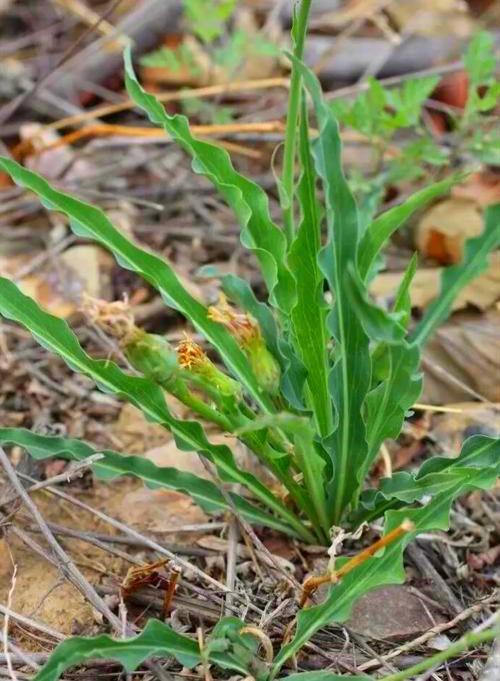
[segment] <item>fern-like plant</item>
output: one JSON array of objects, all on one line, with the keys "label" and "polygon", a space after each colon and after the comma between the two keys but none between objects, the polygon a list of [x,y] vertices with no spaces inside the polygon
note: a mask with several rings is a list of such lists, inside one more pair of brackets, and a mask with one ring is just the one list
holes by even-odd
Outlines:
[{"label": "fern-like plant", "polygon": [[[403,581],[402,550],[416,533],[446,528],[452,499],[469,490],[491,487],[500,471],[500,440],[479,436],[467,439],[459,458],[432,458],[414,475],[403,472],[381,480],[375,488],[367,486],[367,477],[385,439],[397,437],[421,389],[420,358],[425,342],[450,311],[457,293],[487,266],[489,252],[500,244],[500,204],[486,210],[484,233],[468,242],[462,262],[445,270],[439,295],[416,326],[412,326],[409,290],[417,262],[413,258],[389,309],[376,305],[368,289],[380,266],[382,249],[390,237],[415,211],[447,191],[457,178],[430,185],[367,224],[361,219],[342,170],[341,145],[336,119],[323,98],[318,80],[301,61],[310,2],[303,0],[295,18],[293,66],[280,195],[284,214],[283,229],[271,220],[265,190],[236,171],[224,149],[193,137],[186,117],[168,115],[154,96],[145,92],[135,77],[130,52],[125,53],[126,87],[131,98],[192,157],[194,171],[207,177],[217,188],[241,224],[241,240],[258,262],[267,291],[267,300],[259,301],[246,281],[231,274],[220,278],[224,296],[219,305],[208,308],[184,288],[169,262],[141,248],[119,231],[99,209],[62,192],[9,158],[0,158],[0,166],[17,184],[37,194],[47,209],[65,213],[76,236],[94,241],[114,254],[120,265],[137,273],[159,291],[166,305],[180,312],[217,354],[224,371],[188,336],[177,348],[137,327],[123,308],[94,304],[90,313],[119,339],[136,376],[112,362],[90,358],[67,323],[45,311],[7,279],[0,279],[0,314],[25,326],[41,344],[62,357],[72,369],[92,378],[100,388],[127,400],[174,434],[179,450],[196,452],[210,461],[227,491],[210,481],[170,468],[160,468],[143,459],[107,451],[92,468],[100,476],[135,475],[150,485],[185,491],[209,513],[234,512],[254,524],[280,531],[305,542],[328,544],[331,526],[357,527],[364,521],[383,519],[386,535],[408,518],[414,527],[333,585],[324,603],[300,611],[294,636],[269,664],[256,660],[253,636],[239,633],[243,623],[224,620],[214,635],[217,645],[202,652],[163,624],[153,622],[131,646],[105,638],[65,642],[36,680],[54,681],[64,669],[91,656],[112,656],[134,670],[147,655],[169,651],[185,666],[194,666],[206,655],[221,666],[262,679],[276,678],[286,661],[323,625],[347,620],[356,598],[379,585]],[[82,460],[95,452],[90,446],[73,440],[45,437],[21,429],[0,429],[0,444],[19,444],[37,458],[56,456]],[[201,422],[214,422],[223,432],[235,434],[272,474],[288,496],[277,494],[255,475],[240,467],[228,446],[212,444]],[[165,392],[169,392],[201,418],[180,419],[166,407]],[[310,135],[309,104],[319,132]]]}]

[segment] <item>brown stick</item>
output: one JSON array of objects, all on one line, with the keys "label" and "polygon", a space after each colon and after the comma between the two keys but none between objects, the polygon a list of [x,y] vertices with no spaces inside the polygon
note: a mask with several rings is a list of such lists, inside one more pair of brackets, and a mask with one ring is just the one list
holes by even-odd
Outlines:
[{"label": "brown stick", "polygon": [[[160,129],[131,126],[102,124],[100,125],[93,125],[74,131],[47,145],[38,149],[33,145],[36,138],[25,140],[16,146],[12,153],[13,157],[19,160],[28,155],[37,155],[41,153],[68,145],[87,138],[117,136],[156,138],[164,140],[166,133]],[[190,128],[195,135],[206,136],[253,132],[257,133],[284,132],[284,124],[280,121],[269,121],[267,122],[245,123],[234,123],[214,125],[194,125]]]},{"label": "brown stick", "polygon": [[306,579],[303,585],[303,590],[300,604],[300,608],[305,605],[314,591],[323,584],[336,582],[375,554],[381,549],[392,543],[405,534],[413,530],[415,525],[406,519],[401,525],[379,539],[379,540],[356,555],[342,566],[339,570],[331,572],[318,576],[312,576]]},{"label": "brown stick", "polygon": [[[276,77],[249,81],[238,81],[217,85],[212,85],[196,88],[185,88],[174,91],[160,93],[155,96],[162,103],[178,101],[193,98],[201,98],[215,96],[224,96],[233,93],[258,90],[279,87],[287,88],[289,84],[288,78]],[[58,130],[89,121],[95,121],[106,116],[133,109],[137,106],[131,99],[127,99],[123,102],[99,106],[91,110],[64,118],[47,125],[47,129]]]}]

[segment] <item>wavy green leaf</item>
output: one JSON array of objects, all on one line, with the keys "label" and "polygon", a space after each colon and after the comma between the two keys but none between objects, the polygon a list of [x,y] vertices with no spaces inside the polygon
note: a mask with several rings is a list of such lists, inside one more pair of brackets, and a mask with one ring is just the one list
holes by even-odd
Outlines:
[{"label": "wavy green leaf", "polygon": [[168,625],[152,619],[147,624],[142,633],[134,638],[116,640],[104,635],[92,638],[82,637],[74,637],[60,643],[45,665],[34,677],[34,681],[57,681],[68,668],[91,659],[113,659],[119,662],[129,672],[133,672],[148,658],[154,655],[161,655],[175,658],[181,665],[191,668],[201,661],[198,643],[184,635],[177,633]]},{"label": "wavy green leaf", "polygon": [[324,297],[324,277],[319,267],[318,258],[321,247],[321,222],[316,195],[316,178],[310,151],[307,112],[304,101],[300,125],[299,147],[302,171],[297,193],[301,208],[302,218],[296,237],[291,245],[289,253],[289,264],[295,274],[297,283],[297,301],[291,312],[292,331],[297,351],[307,372],[306,383],[307,388],[306,392],[307,402],[313,412],[319,435],[326,438],[333,430],[333,409],[329,392],[328,377],[330,369],[327,352],[326,304]]},{"label": "wavy green leaf", "polygon": [[414,345],[403,341],[398,345],[387,345],[384,349],[383,365],[379,370],[380,383],[368,393],[366,398],[368,454],[363,466],[360,478],[361,481],[376,457],[382,444],[386,439],[399,437],[406,414],[418,399],[422,389],[422,377],[420,371],[420,350]]},{"label": "wavy green leaf", "polygon": [[286,239],[284,234],[273,222],[270,217],[267,195],[261,187],[240,174],[233,167],[228,153],[220,147],[210,143],[196,139],[191,133],[187,117],[180,115],[169,116],[156,97],[146,92],[139,83],[134,72],[130,50],[125,51],[125,80],[128,93],[135,103],[146,112],[152,122],[164,128],[193,158],[193,171],[204,175],[216,186],[239,220],[242,228],[241,237],[242,244],[255,254],[260,264],[264,280],[268,289],[271,301],[285,313],[289,313],[295,299],[295,282],[286,264]]},{"label": "wavy green leaf", "polygon": [[[0,428],[0,445],[18,445],[27,450],[33,458],[40,460],[55,457],[78,461],[84,461],[98,452],[103,458],[91,466],[95,474],[102,479],[109,480],[121,476],[129,475],[139,478],[151,489],[161,488],[179,491],[188,495],[207,513],[231,512],[231,508],[223,495],[214,483],[190,473],[171,467],[159,467],[144,457],[124,455],[110,450],[97,450],[88,444],[75,439],[41,435],[22,428]],[[232,502],[239,513],[252,523],[265,525],[289,534],[290,528],[278,519],[267,514],[238,494],[229,492]]]},{"label": "wavy green leaf", "polygon": [[466,242],[464,254],[462,261],[455,265],[445,268],[441,276],[441,282],[440,293],[427,309],[422,319],[412,334],[412,340],[420,346],[424,344],[439,324],[448,317],[454,300],[461,290],[471,281],[485,270],[488,265],[488,257],[492,250],[500,246],[500,203],[487,207],[485,214],[485,224],[483,234]]},{"label": "wavy green leaf", "polygon": [[[145,661],[152,656],[173,657],[180,665],[191,669],[208,657],[208,661],[215,663],[221,668],[238,672],[244,675],[248,674],[249,667],[241,661],[241,656],[237,652],[246,652],[255,640],[247,643],[247,648],[242,651],[242,645],[235,646],[232,640],[223,635],[223,627],[228,625],[224,619],[217,626],[218,638],[214,640],[215,630],[207,641],[206,651],[200,652],[198,642],[172,629],[169,625],[151,618],[142,632],[136,637],[116,640],[106,635],[94,637],[73,637],[59,644],[45,665],[36,675],[33,681],[57,681],[67,669],[90,660],[102,659],[115,660],[121,664],[127,672],[133,672]],[[244,623],[239,622],[240,629]],[[232,621],[236,618],[225,618]]]},{"label": "wavy green leaf", "polygon": [[373,221],[364,234],[360,244],[358,265],[361,278],[365,280],[371,278],[374,264],[384,245],[395,231],[400,227],[418,210],[434,199],[448,192],[452,186],[462,179],[463,175],[456,174],[442,181],[429,186],[413,194],[400,205],[393,207],[382,214]]},{"label": "wavy green leaf", "polygon": [[397,314],[391,314],[381,307],[375,304],[371,299],[363,284],[357,275],[353,265],[351,264],[346,273],[344,280],[344,286],[351,304],[355,311],[362,321],[363,326],[370,339],[390,344],[396,344],[401,343],[406,333],[405,327],[400,322]]},{"label": "wavy green leaf", "polygon": [[[351,269],[346,285],[353,309],[373,342],[378,342],[372,354],[372,388],[366,396],[366,422],[368,451],[366,457],[357,471],[358,480],[360,487],[382,444],[387,438],[395,438],[399,435],[407,412],[417,400],[421,392],[422,380],[419,370],[420,362],[420,353],[418,347],[405,341],[405,328],[400,322],[400,317],[408,312],[404,302],[405,294],[401,292],[400,299],[404,301],[397,304],[403,308],[394,313],[390,313],[374,304]],[[411,262],[408,270],[411,274],[413,267]]]},{"label": "wavy green leaf", "polygon": [[458,457],[432,457],[425,462],[416,474],[405,472],[397,472],[390,478],[383,478],[376,490],[367,490],[361,497],[361,506],[359,512],[354,515],[357,523],[380,517],[387,508],[395,507],[413,503],[422,499],[428,495],[435,495],[444,493],[453,488],[462,480],[466,480],[469,475],[474,475],[478,469],[486,470],[498,476],[500,472],[500,440],[484,436],[473,436],[464,442],[461,453]]},{"label": "wavy green leaf", "polygon": [[[349,617],[354,604],[361,596],[374,589],[386,584],[403,583],[406,578],[403,563],[403,552],[408,543],[419,533],[447,529],[451,504],[455,498],[471,490],[478,489],[487,489],[494,485],[500,472],[500,456],[496,466],[467,467],[463,469],[463,474],[454,478],[454,482],[444,491],[436,493],[423,507],[387,511],[384,529],[385,534],[399,526],[406,518],[413,522],[415,529],[394,542],[348,574],[337,584],[331,587],[328,597],[322,604],[302,610],[299,614],[295,638],[280,650],[273,667],[273,678],[275,678],[286,661],[292,656],[321,628],[332,623],[342,623]],[[498,455],[500,440],[496,440],[493,446],[492,439],[478,436],[468,440],[463,459],[470,462],[476,449],[483,450],[485,439],[489,440]]]},{"label": "wavy green leaf", "polygon": [[223,445],[215,445],[209,442],[200,424],[196,422],[179,420],[172,416],[165,402],[163,391],[154,383],[146,379],[125,374],[112,361],[94,360],[81,348],[77,338],[65,321],[54,316],[41,309],[35,301],[21,293],[14,283],[6,279],[0,278],[0,314],[25,326],[41,344],[62,357],[71,368],[92,378],[103,390],[121,395],[144,412],[147,417],[163,425],[172,432],[180,449],[196,451],[205,456],[214,463],[223,481],[238,483],[250,490],[255,497],[287,521],[298,535],[309,541],[312,536],[303,526],[296,516],[279,501],[267,487],[251,474],[241,470],[236,463],[232,454],[228,447]]},{"label": "wavy green leaf", "polygon": [[174,271],[166,261],[136,246],[115,227],[101,210],[93,206],[55,189],[35,173],[24,168],[11,159],[0,157],[0,169],[9,174],[15,183],[34,192],[48,209],[60,211],[69,217],[72,228],[78,235],[95,240],[114,254],[120,265],[137,273],[160,291],[167,304],[180,311],[212,344],[218,350],[226,365],[242,383],[258,403],[267,411],[273,411],[270,401],[260,388],[244,355],[233,338],[223,326],[210,320],[207,315],[207,308],[197,300],[183,287]]},{"label": "wavy green leaf", "polygon": [[304,85],[311,96],[319,128],[319,134],[312,144],[316,170],[324,186],[329,241],[321,254],[321,266],[333,292],[335,301],[328,319],[330,329],[336,341],[334,365],[330,375],[330,389],[336,412],[336,421],[334,433],[324,441],[324,445],[332,459],[334,470],[331,485],[332,511],[332,521],[337,524],[357,489],[357,481],[351,470],[359,469],[366,457],[367,449],[365,424],[362,415],[363,404],[370,384],[371,368],[368,337],[351,305],[345,286],[345,276],[348,268],[356,264],[359,236],[359,227],[355,202],[342,170],[341,145],[337,121],[323,98],[319,81],[308,68],[300,64]]}]

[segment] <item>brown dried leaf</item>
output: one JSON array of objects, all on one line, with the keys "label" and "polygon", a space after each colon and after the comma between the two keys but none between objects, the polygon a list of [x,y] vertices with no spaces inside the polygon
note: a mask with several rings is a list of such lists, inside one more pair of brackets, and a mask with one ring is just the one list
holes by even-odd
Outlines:
[{"label": "brown dried leaf", "polygon": [[500,311],[489,310],[483,313],[463,312],[455,315],[453,319],[440,327],[426,348],[424,355],[424,365],[425,375],[423,395],[421,401],[434,404],[449,404],[474,399],[474,394],[467,390],[468,387],[484,398],[493,402],[500,402]]},{"label": "brown dried leaf", "polygon": [[442,446],[445,451],[459,453],[463,442],[468,436],[475,434],[482,434],[494,436],[500,436],[500,404],[481,403],[469,401],[445,405],[452,410],[448,413],[438,413],[433,415],[431,431],[432,437]]},{"label": "brown dried leaf", "polygon": [[495,203],[500,202],[500,173],[492,171],[483,170],[483,171],[470,175],[464,182],[456,186],[452,190],[452,196],[465,199],[469,199],[474,201],[481,206],[487,206]]},{"label": "brown dried leaf", "polygon": [[[454,311],[462,310],[470,305],[483,310],[490,308],[500,297],[500,252],[496,251],[490,257],[490,265],[486,271],[475,279],[461,291],[455,300],[452,307]],[[413,308],[423,309],[439,294],[442,268],[424,268],[418,270],[413,280],[410,292]],[[392,272],[388,271],[380,274],[374,281],[371,287],[371,291],[376,298],[391,299],[398,287],[403,277],[403,272]]]},{"label": "brown dried leaf", "polygon": [[466,4],[459,0],[401,0],[397,2],[387,4],[386,11],[394,23],[401,29],[411,30],[412,34],[442,36],[444,25],[449,33],[458,37],[469,36],[475,28],[475,24],[472,18],[468,15]]},{"label": "brown dried leaf", "polygon": [[441,264],[446,265],[458,262],[462,259],[464,243],[468,239],[479,235],[483,228],[483,220],[480,207],[475,201],[468,198],[452,197],[436,204],[427,211],[419,222],[416,229],[415,240],[419,252],[426,257],[434,260]]}]

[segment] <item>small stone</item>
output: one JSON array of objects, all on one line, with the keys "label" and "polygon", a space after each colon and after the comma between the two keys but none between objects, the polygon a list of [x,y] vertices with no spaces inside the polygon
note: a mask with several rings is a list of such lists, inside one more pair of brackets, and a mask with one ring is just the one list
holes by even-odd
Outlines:
[{"label": "small stone", "polygon": [[377,640],[400,641],[420,635],[443,620],[432,608],[428,602],[424,603],[413,590],[406,586],[398,585],[392,585],[379,588],[370,592],[358,600],[354,607],[351,617],[346,623],[346,628],[358,634]]}]

